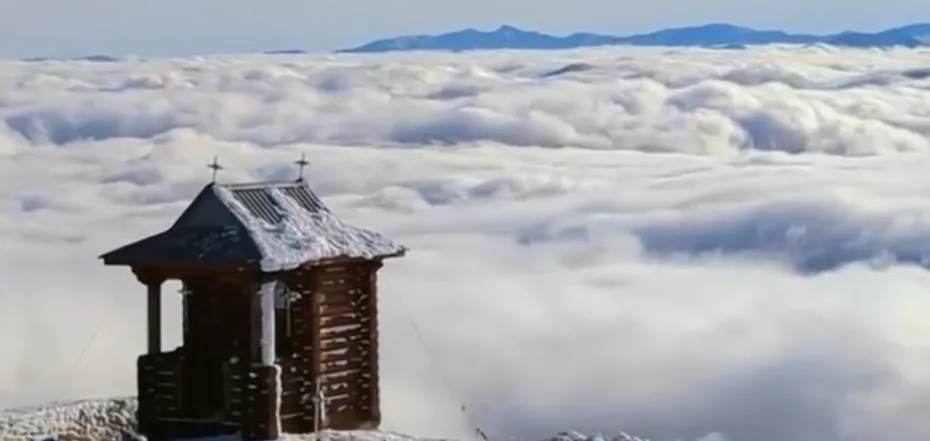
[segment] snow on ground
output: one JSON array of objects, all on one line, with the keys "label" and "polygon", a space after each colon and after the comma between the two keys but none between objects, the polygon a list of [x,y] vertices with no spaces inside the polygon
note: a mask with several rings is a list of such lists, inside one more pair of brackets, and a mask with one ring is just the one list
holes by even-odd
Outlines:
[{"label": "snow on ground", "polygon": [[[126,441],[134,438],[136,400],[132,398],[88,400],[64,403],[51,403],[41,406],[0,411],[0,441],[27,440],[83,441]],[[319,434],[286,434],[280,441],[445,441],[449,440],[414,437],[386,431],[325,431]],[[611,438],[601,435],[589,436],[576,432],[567,432],[553,437],[550,441],[647,441],[622,433]],[[242,441],[237,435],[207,438],[197,438],[196,441]]]},{"label": "snow on ground", "polygon": [[61,441],[119,441],[124,433],[132,433],[135,422],[136,399],[132,398],[86,400],[63,403],[50,403],[46,405],[0,411],[0,440],[22,440],[51,437]]}]

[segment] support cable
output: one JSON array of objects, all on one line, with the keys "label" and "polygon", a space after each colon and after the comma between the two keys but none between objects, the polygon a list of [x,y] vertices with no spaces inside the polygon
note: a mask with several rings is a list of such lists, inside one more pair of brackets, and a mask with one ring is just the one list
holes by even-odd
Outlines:
[{"label": "support cable", "polygon": [[437,360],[433,355],[425,341],[423,335],[412,314],[406,306],[400,296],[389,296],[396,299],[415,334],[419,343],[423,350],[432,368],[440,377],[446,387],[449,394],[457,401],[460,406],[460,410],[467,423],[482,441],[490,441],[485,431],[480,427],[457,391],[449,377],[445,374]]},{"label": "support cable", "polygon": [[[71,364],[62,377],[58,386],[54,389],[56,392],[54,396],[59,397],[63,395],[68,388],[75,373],[99,335],[101,331],[118,304],[121,293],[117,290],[107,304],[100,318],[94,328],[89,339],[84,344],[76,359]],[[14,429],[16,425],[12,425],[5,428],[0,434],[0,440],[5,439],[6,434]]]}]

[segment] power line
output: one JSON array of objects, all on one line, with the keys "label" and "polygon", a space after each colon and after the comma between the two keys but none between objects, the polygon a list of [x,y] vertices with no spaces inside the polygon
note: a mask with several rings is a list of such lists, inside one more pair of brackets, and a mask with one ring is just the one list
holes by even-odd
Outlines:
[{"label": "power line", "polygon": [[[83,346],[77,357],[71,365],[65,372],[56,390],[55,399],[59,399],[67,389],[74,374],[96,340],[112,312],[116,309],[115,307],[118,303],[121,294],[117,289],[108,303],[92,332],[90,337]],[[7,433],[15,428],[15,424],[5,428],[4,432],[0,432],[0,440],[6,439],[4,437]]]},{"label": "power line", "polygon": [[117,289],[114,294],[93,330],[91,336],[84,345],[77,358],[66,373],[61,382],[57,396],[61,396],[67,389],[75,372],[96,340],[108,319],[111,313],[115,310],[120,298],[122,294]]},{"label": "power line", "polygon": [[400,296],[390,296],[396,299],[413,330],[432,368],[440,377],[448,391],[460,406],[460,410],[465,418],[467,423],[483,441],[491,441],[487,435],[476,422],[448,376],[444,372],[438,362],[429,349],[426,343],[422,333],[413,316],[407,308]]}]

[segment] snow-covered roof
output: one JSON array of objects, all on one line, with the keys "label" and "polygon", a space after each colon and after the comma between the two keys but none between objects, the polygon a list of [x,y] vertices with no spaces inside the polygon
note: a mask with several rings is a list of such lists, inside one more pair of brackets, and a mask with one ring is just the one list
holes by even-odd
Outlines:
[{"label": "snow-covered roof", "polygon": [[106,265],[128,265],[176,261],[203,261],[213,263],[259,264],[264,272],[288,270],[304,264],[341,259],[380,259],[403,255],[407,249],[376,232],[348,224],[337,218],[323,203],[304,181],[271,183],[229,184],[211,183],[204,188],[171,228],[162,233],[149,237],[102,255]]}]

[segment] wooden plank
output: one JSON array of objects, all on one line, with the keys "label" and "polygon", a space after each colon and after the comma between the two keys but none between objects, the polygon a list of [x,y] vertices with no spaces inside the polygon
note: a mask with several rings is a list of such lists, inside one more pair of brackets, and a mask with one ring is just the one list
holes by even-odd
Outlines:
[{"label": "wooden plank", "polygon": [[341,406],[352,407],[358,402],[357,396],[352,394],[343,394],[332,397],[327,397],[327,407],[337,407]]},{"label": "wooden plank", "polygon": [[[321,285],[312,289],[317,294],[321,294],[328,297],[333,296],[331,299],[327,298],[327,303],[343,301],[344,298],[350,298],[358,295],[365,288],[361,282],[354,282],[350,284],[333,284]],[[344,296],[343,298],[339,297]]]},{"label": "wooden plank", "polygon": [[327,396],[337,395],[340,394],[345,393],[350,390],[354,389],[354,381],[344,381],[335,383],[331,383],[327,382],[323,385],[324,390]]},{"label": "wooden plank", "polygon": [[354,275],[350,277],[326,277],[326,276],[315,279],[311,289],[317,290],[327,288],[331,288],[339,286],[345,288],[357,288],[362,287],[362,283],[364,278],[359,275]]},{"label": "wooden plank", "polygon": [[311,281],[319,283],[321,281],[343,279],[354,279],[359,277],[362,273],[358,268],[348,268],[343,270],[323,271],[315,271],[310,278]]},{"label": "wooden plank", "polygon": [[363,269],[362,265],[354,264],[345,264],[341,265],[330,265],[324,266],[317,268],[315,272],[318,274],[329,274],[342,273],[357,274]]},{"label": "wooden plank", "polygon": [[363,315],[356,317],[336,317],[328,319],[323,326],[321,322],[321,327],[325,338],[331,338],[337,334],[342,335],[350,329],[358,329],[367,328],[367,324],[371,321],[370,317]]},{"label": "wooden plank", "polygon": [[330,288],[338,286],[345,288],[360,287],[360,284],[363,279],[357,275],[353,275],[348,277],[344,276],[339,276],[323,275],[314,280],[313,284],[311,286],[312,289],[317,290],[325,288]]},{"label": "wooden plank", "polygon": [[354,346],[358,345],[362,340],[363,336],[359,335],[359,338],[354,340],[344,339],[327,339],[320,342],[321,348],[323,352],[327,352],[345,350]]},{"label": "wooden plank", "polygon": [[355,362],[357,363],[343,364],[335,364],[321,365],[320,368],[322,376],[328,379],[340,378],[359,373],[368,369],[370,365],[366,362],[362,363]]},{"label": "wooden plank", "polygon": [[364,326],[354,324],[344,326],[331,328],[323,330],[323,338],[328,339],[341,339],[360,340],[363,336]]},{"label": "wooden plank", "polygon": [[347,303],[326,304],[322,306],[319,314],[321,318],[325,319],[335,317],[343,316],[348,314],[357,315],[357,306],[351,302],[345,302]]},{"label": "wooden plank", "polygon": [[342,367],[347,369],[355,367],[366,367],[370,365],[369,358],[365,355],[358,355],[360,356],[324,359],[320,365],[322,372],[333,372],[337,368]]},{"label": "wooden plank", "polygon": [[368,360],[356,359],[354,360],[342,360],[331,362],[325,362],[320,364],[320,371],[325,374],[333,374],[338,372],[359,370],[360,371],[368,368],[370,364],[369,364]]},{"label": "wooden plank", "polygon": [[324,351],[321,353],[323,362],[329,362],[339,360],[356,360],[369,359],[371,349],[362,345],[356,344],[340,350]]},{"label": "wooden plank", "polygon": [[327,350],[338,347],[337,345],[346,345],[341,347],[361,344],[366,341],[368,336],[361,333],[351,335],[333,338],[328,338],[320,342],[321,350],[322,351],[324,347]]}]

